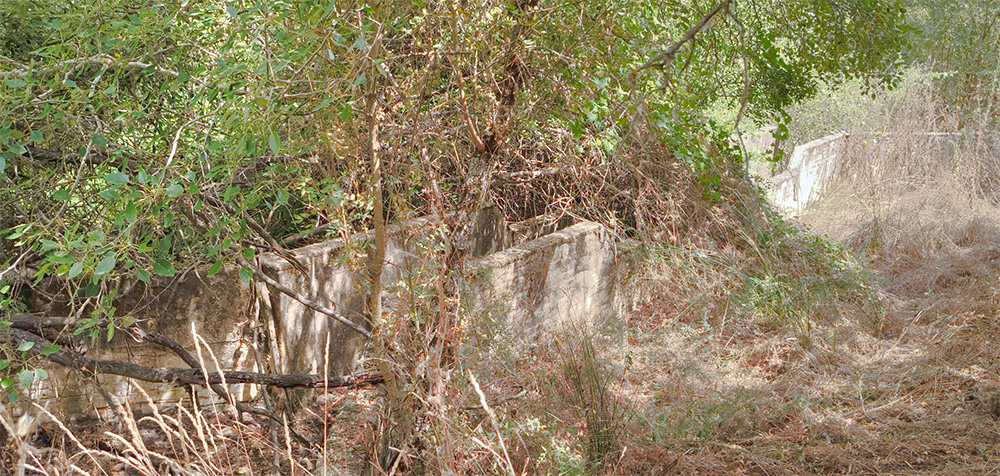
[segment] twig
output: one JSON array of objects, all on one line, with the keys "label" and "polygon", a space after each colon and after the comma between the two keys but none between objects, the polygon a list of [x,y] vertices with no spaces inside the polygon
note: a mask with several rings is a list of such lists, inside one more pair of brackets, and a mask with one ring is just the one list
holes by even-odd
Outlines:
[{"label": "twig", "polygon": [[553,167],[545,169],[532,171],[527,171],[513,172],[494,175],[493,178],[496,181],[508,181],[527,182],[536,178],[552,176],[572,172],[572,168],[568,167]]},{"label": "twig", "polygon": [[0,280],[9,272],[15,269],[21,261],[23,259],[28,255],[27,251],[20,254],[16,260],[8,267],[0,272]]},{"label": "twig", "polygon": [[[251,228],[266,241],[273,251],[290,263],[292,266],[305,275],[308,274],[308,269],[284,247],[276,240],[255,220],[249,216],[244,216],[247,225]],[[215,206],[222,208],[231,213],[237,213],[236,208],[231,205],[220,200],[210,194],[206,193],[202,194],[208,202]]]},{"label": "twig", "polygon": [[503,459],[507,466],[508,470],[512,476],[517,474],[510,459],[509,454],[500,432],[500,426],[495,413],[487,402],[485,396],[480,387],[473,373],[469,370],[469,379],[480,399],[480,403],[490,418],[496,432],[500,446],[503,452]]},{"label": "twig", "polygon": [[161,171],[160,179],[158,183],[158,187],[162,187],[166,177],[168,169],[172,162],[176,154],[177,149],[181,134],[183,130],[193,123],[200,120],[206,116],[200,116],[193,119],[180,126],[176,131],[173,138],[169,154]]}]

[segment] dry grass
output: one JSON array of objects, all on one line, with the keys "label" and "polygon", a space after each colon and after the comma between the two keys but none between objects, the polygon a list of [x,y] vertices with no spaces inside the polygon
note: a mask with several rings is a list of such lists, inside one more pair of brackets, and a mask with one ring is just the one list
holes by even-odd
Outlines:
[{"label": "dry grass", "polygon": [[38,406],[20,421],[12,422],[8,408],[0,416],[6,428],[22,428],[21,432],[12,432],[0,457],[0,474],[161,475],[268,475],[287,474],[312,475],[363,474],[371,459],[368,450],[373,447],[375,424],[373,418],[379,411],[377,393],[370,389],[355,389],[322,395],[315,404],[303,409],[289,421],[289,425],[306,438],[311,445],[301,445],[289,440],[284,428],[272,426],[266,419],[245,414],[238,417],[226,409],[211,411],[191,408],[182,404],[147,413],[133,412],[126,402],[119,406],[117,419],[87,419],[67,423]]}]

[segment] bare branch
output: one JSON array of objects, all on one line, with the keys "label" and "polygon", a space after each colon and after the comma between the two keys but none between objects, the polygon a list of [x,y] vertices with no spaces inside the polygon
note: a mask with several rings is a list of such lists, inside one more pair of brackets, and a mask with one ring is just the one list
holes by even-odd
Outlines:
[{"label": "bare branch", "polygon": [[[376,374],[354,375],[326,377],[310,374],[293,374],[287,375],[240,371],[226,371],[204,372],[199,368],[154,368],[123,361],[90,359],[73,350],[63,348],[45,357],[50,361],[79,371],[86,375],[97,373],[111,374],[148,382],[168,383],[176,385],[191,385],[220,384],[224,381],[229,384],[238,383],[267,385],[281,388],[304,387],[308,388],[339,387],[378,383],[383,378]],[[0,340],[15,347],[24,341],[36,343],[27,353],[38,356],[41,348],[53,344],[49,340],[37,334],[11,326],[0,331]],[[143,332],[143,336],[150,337],[151,333]]]},{"label": "bare branch", "polygon": [[371,338],[371,333],[367,330],[338,313],[334,310],[304,297],[262,272],[260,268],[248,262],[241,257],[237,257],[238,262],[242,265],[247,266],[252,272],[255,278],[264,282],[309,308],[321,313],[327,315],[344,324],[368,338]]},{"label": "bare branch", "polygon": [[163,67],[137,61],[131,61],[122,63],[110,55],[104,54],[100,54],[88,57],[71,59],[59,62],[47,67],[24,67],[4,72],[0,72],[0,79],[24,78],[34,74],[42,74],[40,75],[52,74],[63,71],[68,68],[80,65],[92,65],[101,66],[106,68],[117,66],[127,69],[138,70],[143,70],[150,68],[155,72],[161,75],[167,76],[173,79],[179,77],[179,73]]}]

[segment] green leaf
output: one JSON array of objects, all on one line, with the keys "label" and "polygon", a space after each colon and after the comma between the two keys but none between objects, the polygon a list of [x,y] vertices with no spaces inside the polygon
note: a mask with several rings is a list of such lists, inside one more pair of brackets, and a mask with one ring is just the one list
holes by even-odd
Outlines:
[{"label": "green leaf", "polygon": [[129,183],[130,179],[128,175],[123,172],[119,171],[115,171],[105,175],[104,178],[108,183],[112,185],[117,186],[123,185]]},{"label": "green leaf", "polygon": [[212,265],[208,271],[208,276],[213,276],[218,273],[221,269],[222,265],[222,261],[220,260],[216,260],[214,264]]},{"label": "green leaf", "polygon": [[147,283],[150,281],[150,276],[149,272],[143,269],[139,268],[138,267],[135,271],[136,277],[141,281]]},{"label": "green leaf", "polygon": [[0,370],[6,369],[9,365],[9,363],[10,363],[8,359],[0,359]]},{"label": "green leaf", "polygon": [[280,146],[279,139],[276,133],[272,132],[268,139],[268,145],[271,150],[273,155],[278,155],[280,150]]},{"label": "green leaf", "polygon": [[280,205],[287,205],[290,195],[289,193],[282,189],[278,189],[276,196],[277,204]]},{"label": "green leaf", "polygon": [[107,274],[114,269],[117,263],[116,257],[114,253],[108,253],[97,265],[94,272],[98,276],[102,276]]},{"label": "green leaf", "polygon": [[255,250],[252,248],[246,248],[244,249],[243,250],[243,255],[246,260],[251,261],[254,259],[255,255]]},{"label": "green leaf", "polygon": [[30,370],[22,370],[19,374],[19,382],[22,387],[29,387],[32,383],[34,381],[35,375],[34,371]]},{"label": "green leaf", "polygon": [[13,323],[12,321],[2,320],[0,320],[0,329],[8,327],[10,327]]},{"label": "green leaf", "polygon": [[17,351],[21,352],[25,352],[29,350],[34,347],[35,343],[36,342],[30,341],[24,341],[19,344],[17,348]]},{"label": "green leaf", "polygon": [[130,201],[126,206],[124,212],[124,217],[129,224],[134,223],[137,219],[137,211],[134,202]]},{"label": "green leaf", "polygon": [[172,245],[172,238],[169,236],[165,236],[158,240],[155,248],[163,253],[168,253]]},{"label": "green leaf", "polygon": [[107,95],[114,95],[117,90],[116,86],[115,85],[111,85],[103,91]]},{"label": "green leaf", "polygon": [[240,279],[245,283],[249,283],[253,277],[253,273],[251,269],[247,266],[243,266],[240,271]]},{"label": "green leaf", "polygon": [[27,149],[21,144],[19,144],[15,143],[10,146],[10,152],[15,155],[21,155],[27,152]]},{"label": "green leaf", "polygon": [[43,347],[39,350],[39,354],[43,356],[47,356],[52,354],[61,350],[62,346],[57,344],[50,344]]},{"label": "green leaf", "polygon": [[238,10],[234,7],[231,5],[227,5],[226,8],[227,13],[232,17],[235,18],[239,17],[238,16]]},{"label": "green leaf", "polygon": [[184,192],[184,188],[181,184],[177,183],[172,183],[166,190],[166,195],[171,198],[175,198],[180,196]]},{"label": "green leaf", "polygon": [[83,262],[77,261],[71,266],[67,274],[67,278],[70,279],[74,278],[82,273],[83,267]]},{"label": "green leaf", "polygon": [[368,47],[368,43],[367,42],[363,37],[360,37],[353,43],[352,48],[360,50],[364,50]]},{"label": "green leaf", "polygon": [[160,258],[156,258],[153,263],[153,272],[161,276],[167,277],[171,277],[175,275],[175,270],[173,265],[170,261]]},{"label": "green leaf", "polygon": [[61,253],[57,252],[47,255],[46,254],[46,259],[54,263],[61,264],[71,265],[76,262],[72,257],[65,256],[65,252]]},{"label": "green leaf", "polygon": [[28,83],[24,79],[18,78],[11,79],[7,79],[5,82],[6,86],[13,88],[19,88],[24,86]]},{"label": "green leaf", "polygon": [[[67,247],[71,249],[78,249],[83,248],[86,237],[85,235],[78,235],[71,240],[67,243]],[[75,228],[74,231],[75,233]]]},{"label": "green leaf", "polygon": [[40,142],[43,140],[43,134],[41,130],[36,129],[31,131],[30,137],[30,141],[35,143]]},{"label": "green leaf", "polygon": [[107,200],[117,200],[121,199],[121,195],[116,191],[112,189],[104,189],[100,191],[99,196]]},{"label": "green leaf", "polygon": [[68,200],[70,197],[69,192],[65,189],[60,189],[53,192],[52,197],[54,200],[63,201]]},{"label": "green leaf", "polygon": [[230,201],[233,196],[243,191],[240,187],[231,186],[227,186],[226,190],[223,193],[222,199],[226,201]]},{"label": "green leaf", "polygon": [[111,325],[110,324],[107,328],[107,342],[109,342],[113,339],[115,332],[115,326]]},{"label": "green leaf", "polygon": [[77,86],[76,82],[73,80],[68,80],[68,79],[64,81],[64,83],[67,87],[74,88]]},{"label": "green leaf", "polygon": [[43,368],[36,368],[34,370],[36,378],[39,381],[44,380],[48,378],[48,371]]}]

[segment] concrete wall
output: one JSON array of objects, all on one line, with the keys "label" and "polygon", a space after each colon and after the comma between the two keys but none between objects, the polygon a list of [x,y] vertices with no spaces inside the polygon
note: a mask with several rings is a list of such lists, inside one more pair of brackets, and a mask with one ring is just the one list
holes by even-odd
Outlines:
[{"label": "concrete wall", "polygon": [[796,215],[806,206],[820,197],[824,187],[835,174],[841,157],[850,136],[842,132],[824,137],[796,147],[785,171],[766,179],[771,189],[770,200],[786,214]]},{"label": "concrete wall", "polygon": [[[198,334],[209,346],[223,368],[260,372],[259,360],[266,360],[266,355],[261,355],[258,339],[260,322],[255,314],[253,289],[240,281],[237,269],[224,269],[214,276],[208,276],[204,270],[183,273],[171,280],[157,279],[147,288],[133,290],[118,300],[118,316],[130,315],[147,328],[172,338],[182,344],[197,357],[193,334]],[[50,409],[58,409],[66,416],[84,415],[109,406],[96,390],[94,382],[82,380],[78,373],[50,366],[51,377],[31,392],[32,399],[50,403]],[[178,356],[163,348],[139,341],[119,331],[109,343],[103,334],[93,340],[82,340],[83,348],[89,358],[121,360],[152,367],[188,367]],[[110,375],[100,375],[97,382],[110,394],[118,398],[127,398],[137,405],[146,401],[135,388],[137,384],[153,399],[159,401],[176,401],[186,395],[186,390],[168,385],[137,382]],[[244,385],[231,385],[230,390],[236,397],[247,400],[256,396],[255,388]],[[204,364],[210,371],[217,368],[211,356],[203,347]],[[205,402],[213,401],[213,394],[206,389],[198,395]],[[67,315],[57,310],[49,310],[54,315]]]},{"label": "concrete wall", "polygon": [[796,147],[786,171],[765,179],[769,185],[771,202],[788,215],[796,215],[821,197],[825,188],[843,169],[858,173],[877,173],[879,167],[899,168],[908,174],[907,179],[915,184],[919,183],[923,176],[930,177],[942,170],[947,170],[954,166],[954,161],[961,155],[976,157],[995,156],[1000,152],[1000,137],[989,134],[929,133],[894,135],[863,133],[839,133],[823,137]]},{"label": "concrete wall", "polygon": [[[308,308],[300,302],[260,282],[258,286],[270,327],[271,353],[275,373],[308,373],[321,374],[327,365],[331,374],[342,375],[351,370],[367,343],[367,339],[359,333],[326,315]],[[368,296],[367,285],[361,277],[368,266],[366,260],[352,260],[350,256],[364,252],[353,247],[367,248],[372,235],[365,233],[351,238],[352,247],[346,247],[342,240],[330,240],[292,250],[291,254],[307,268],[305,274],[297,269],[287,260],[272,254],[262,256],[261,261],[265,273],[309,300],[333,309],[356,324],[369,328],[365,313]],[[389,235],[382,276],[383,285],[397,281],[417,257],[414,241],[431,233],[435,223],[426,219],[413,221],[404,229],[394,228]],[[325,364],[327,343],[329,341],[329,361]]]},{"label": "concrete wall", "polygon": [[[288,373],[322,373],[327,355],[331,374],[341,375],[351,369],[368,343],[362,335],[262,283],[250,287],[239,279],[238,270],[230,269],[211,277],[204,273],[190,272],[124,299],[147,327],[177,340],[194,353],[193,332],[205,339],[225,369]],[[605,229],[596,223],[581,223],[523,244],[471,261],[467,282],[472,304],[468,312],[489,311],[502,314],[527,342],[537,338],[542,330],[576,322],[588,322],[618,310],[613,276],[615,263],[613,240]],[[305,268],[304,273],[279,256],[265,255],[258,261],[265,273],[308,299],[332,308],[354,322],[367,326],[364,314],[367,291],[359,272],[368,266],[350,257],[363,254],[369,234],[351,237],[351,248],[339,240],[330,240],[290,251]],[[422,219],[392,230],[381,277],[387,290],[417,264],[435,238],[436,220]],[[66,416],[85,414],[107,406],[89,382],[80,382],[73,373],[55,372],[36,397],[44,399],[57,397],[59,407]],[[187,367],[181,360],[169,352],[119,333],[110,343],[90,343],[89,358],[123,360],[154,367]],[[502,248],[510,239],[495,222],[486,224],[486,231],[470,230],[462,240],[481,251]],[[110,393],[137,403],[145,400],[126,379],[101,375],[101,385]],[[140,384],[155,401],[178,401],[186,391],[161,384]],[[250,385],[233,385],[230,390],[241,400],[255,399],[258,389]],[[215,400],[208,390],[199,393],[203,403]],[[206,366],[213,371],[216,367],[205,352]]]},{"label": "concrete wall", "polygon": [[542,332],[569,324],[589,322],[618,312],[618,301],[614,278],[616,265],[614,244],[611,236],[602,225],[585,221],[510,249],[485,257],[472,265],[477,277],[471,284],[475,301],[474,308],[506,314],[508,323],[527,343],[537,339]]}]

